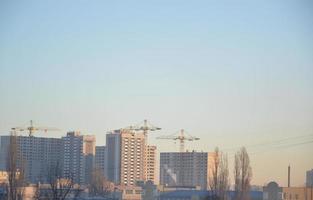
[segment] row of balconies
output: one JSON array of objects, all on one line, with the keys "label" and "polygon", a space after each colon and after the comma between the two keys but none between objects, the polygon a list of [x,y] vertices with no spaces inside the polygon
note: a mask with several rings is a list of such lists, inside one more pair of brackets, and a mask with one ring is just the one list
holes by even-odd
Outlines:
[{"label": "row of balconies", "polygon": [[[134,141],[136,140],[134,139],[135,138],[127,139],[129,138],[124,138],[124,141],[130,141],[128,140],[133,141]],[[137,141],[141,141],[141,138],[138,138],[136,139]]]},{"label": "row of balconies", "polygon": [[[136,146],[134,145],[130,145],[130,149],[133,151],[138,150],[136,151],[141,151],[141,148],[136,148]],[[129,146],[127,145],[126,146],[125,144],[124,149],[126,152],[129,148]]]}]

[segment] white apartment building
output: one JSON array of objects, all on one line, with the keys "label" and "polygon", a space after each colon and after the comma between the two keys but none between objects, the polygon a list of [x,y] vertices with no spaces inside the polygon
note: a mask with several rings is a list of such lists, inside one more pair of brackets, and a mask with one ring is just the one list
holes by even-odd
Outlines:
[{"label": "white apartment building", "polygon": [[143,133],[134,133],[130,131],[126,130],[122,130],[121,133],[121,175],[120,179],[121,181],[121,185],[135,185],[136,181],[143,180],[145,179],[144,174],[144,160],[145,142],[145,138]]},{"label": "white apartment building", "polygon": [[117,184],[124,185],[135,185],[136,181],[149,180],[155,181],[155,166],[156,162],[155,157],[156,151],[156,147],[150,146],[146,146],[145,137],[142,132],[136,132],[126,129],[120,129],[107,134],[106,139],[107,156],[106,157],[107,161],[105,165],[106,167],[106,175],[109,180]]}]

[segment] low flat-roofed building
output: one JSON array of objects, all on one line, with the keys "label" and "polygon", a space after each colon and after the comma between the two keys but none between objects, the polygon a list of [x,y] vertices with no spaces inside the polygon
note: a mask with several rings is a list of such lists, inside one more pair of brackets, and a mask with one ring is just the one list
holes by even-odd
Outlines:
[{"label": "low flat-roofed building", "polygon": [[160,194],[159,199],[162,200],[208,200],[213,199],[212,195],[209,191],[205,190],[174,190],[176,191],[163,192]]},{"label": "low flat-roofed building", "polygon": [[143,191],[141,187],[137,186],[129,186],[123,185],[125,186],[119,186],[117,187],[118,191],[121,193],[121,199],[124,200],[141,200],[142,198],[142,193]]},{"label": "low flat-roofed building", "polygon": [[313,200],[313,188],[311,187],[284,187],[282,188],[283,196],[282,200]]},{"label": "low flat-roofed building", "polygon": [[281,187],[275,182],[270,182],[270,183],[263,187],[263,200],[313,200],[313,188],[311,187]]}]

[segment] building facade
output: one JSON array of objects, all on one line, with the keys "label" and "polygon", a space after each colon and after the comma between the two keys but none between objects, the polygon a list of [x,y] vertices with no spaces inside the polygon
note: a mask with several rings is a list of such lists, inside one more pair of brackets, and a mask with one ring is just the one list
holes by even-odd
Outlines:
[{"label": "building facade", "polygon": [[[145,141],[145,137],[143,133],[130,130],[126,129],[121,129],[110,132],[106,136],[106,157],[107,161],[105,165],[106,176],[108,180],[121,185],[132,186],[136,184],[136,180],[137,181],[147,180],[147,176],[149,173],[149,178],[154,179],[155,177],[155,154],[156,148],[151,146],[152,147],[147,147]],[[145,170],[147,165],[146,163],[149,159],[149,170]]]},{"label": "building facade", "polygon": [[[15,136],[16,143],[15,147],[17,154],[17,167],[25,172],[25,178],[28,183],[44,183],[48,182],[49,174],[52,171],[57,171],[59,176],[73,178],[75,183],[88,183],[91,177],[91,173],[94,167],[95,147],[95,136],[82,135],[78,132],[68,132],[66,137],[58,138],[49,138],[29,136]],[[11,136],[1,136],[0,147],[0,170],[7,170],[7,158],[9,151]]]},{"label": "building facade", "polygon": [[148,145],[146,146],[146,150],[145,157],[146,155],[145,163],[146,161],[145,170],[145,181],[150,181],[155,184],[156,182],[156,156],[157,150],[156,146],[152,146]]},{"label": "building facade", "polygon": [[282,199],[285,200],[313,200],[313,188],[311,187],[283,187],[282,189],[283,195]]},{"label": "building facade", "polygon": [[309,187],[313,187],[313,169],[310,170],[306,172],[306,186]]},{"label": "building facade", "polygon": [[63,176],[71,178],[76,183],[84,184],[85,183],[89,183],[91,178],[91,174],[94,167],[95,147],[95,136],[89,135],[80,135],[80,132],[68,132],[66,137],[62,137],[63,143],[63,151],[64,155],[63,164]]},{"label": "building facade", "polygon": [[96,146],[95,159],[95,164],[96,168],[100,170],[104,176],[106,174],[105,170],[106,154],[106,146]]},{"label": "building facade", "polygon": [[140,200],[142,199],[142,195],[143,191],[141,187],[137,186],[122,185],[122,186],[117,187],[117,188],[121,195],[120,198],[122,200]]},{"label": "building facade", "polygon": [[[17,167],[25,172],[25,178],[27,182],[34,183],[43,182],[41,183],[47,182],[49,170],[52,170],[50,166],[59,166],[62,171],[63,150],[62,145],[62,140],[58,138],[52,138],[21,136],[16,136],[16,141],[17,163]],[[6,170],[7,166],[7,158],[9,150],[11,136],[1,136],[0,153],[0,170]]]},{"label": "building facade", "polygon": [[107,162],[105,162],[105,175],[109,181],[114,182],[112,183],[119,184],[120,182],[120,174],[121,154],[121,135],[119,130],[116,130],[106,134],[106,154],[107,154],[106,158]]},{"label": "building facade", "polygon": [[135,185],[137,181],[141,180],[145,180],[144,163],[144,151],[146,150],[145,143],[145,138],[143,133],[135,133],[131,131],[127,130],[121,130],[121,176],[120,174],[121,185]]},{"label": "building facade", "polygon": [[194,152],[178,152],[160,153],[160,184],[170,186],[199,186],[203,189],[207,189],[208,183],[208,177],[209,173],[208,171],[209,167],[208,164],[209,158],[209,154],[205,152],[198,152],[192,151]]}]

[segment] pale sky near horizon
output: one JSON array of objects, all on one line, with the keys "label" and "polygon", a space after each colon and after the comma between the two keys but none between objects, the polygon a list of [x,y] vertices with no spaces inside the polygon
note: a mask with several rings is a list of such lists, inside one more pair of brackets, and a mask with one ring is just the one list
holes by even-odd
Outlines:
[{"label": "pale sky near horizon", "polygon": [[104,144],[106,131],[123,127],[148,119],[154,124],[163,128],[159,133],[150,134],[150,143],[157,144],[159,151],[177,151],[179,146],[171,141],[156,140],[156,136],[172,134],[182,128],[186,129],[190,134],[202,138],[199,142],[187,143],[187,148],[212,152],[215,146],[228,150],[231,173],[234,152],[241,146],[246,146],[250,154],[253,171],[252,183],[261,185],[273,180],[286,187],[288,163],[292,168],[292,184],[299,186],[305,183],[305,171],[313,168],[313,18],[313,2],[308,0],[212,1],[180,1],[174,0],[109,2],[105,1],[10,1],[2,0],[0,7],[0,135],[7,134],[11,127],[25,125],[31,119],[39,125],[61,128],[62,132],[44,134],[47,136],[60,137],[70,130],[80,130],[85,133],[95,134],[99,145]]}]

